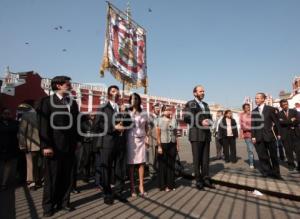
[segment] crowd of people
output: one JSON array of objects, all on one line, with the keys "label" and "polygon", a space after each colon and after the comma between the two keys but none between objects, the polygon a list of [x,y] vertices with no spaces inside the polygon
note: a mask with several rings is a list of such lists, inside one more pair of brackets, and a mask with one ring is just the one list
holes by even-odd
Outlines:
[{"label": "crowd of people", "polygon": [[224,159],[226,163],[231,162],[235,163],[237,161],[236,150],[236,140],[239,136],[244,140],[247,147],[249,167],[254,170],[254,148],[256,149],[257,155],[260,162],[261,171],[263,175],[273,177],[277,179],[281,179],[279,164],[279,160],[283,161],[287,160],[287,168],[291,171],[300,171],[300,110],[296,107],[293,109],[289,108],[288,100],[283,98],[280,102],[280,109],[271,106],[265,105],[266,95],[263,93],[257,93],[255,100],[257,106],[251,111],[250,104],[246,103],[242,105],[243,112],[239,116],[240,131],[238,131],[237,122],[232,118],[232,114],[230,110],[226,110],[223,116],[223,111],[218,111],[212,128],[215,138],[217,155],[217,159]]},{"label": "crowd of people", "polygon": [[[103,193],[105,204],[109,205],[113,204],[115,199],[127,203],[126,190],[130,191],[132,197],[144,197],[148,195],[144,185],[145,172],[147,171],[151,179],[156,178],[157,186],[161,191],[169,192],[176,189],[175,178],[175,164],[179,149],[177,120],[174,118],[172,106],[155,104],[150,114],[143,111],[141,97],[136,93],[131,94],[127,103],[121,98],[119,88],[114,85],[110,86],[107,91],[107,101],[100,106],[98,111],[93,113],[80,113],[76,102],[70,94],[72,89],[71,78],[63,75],[52,78],[51,85],[54,94],[46,97],[33,104],[24,104],[24,112],[19,121],[14,120],[9,109],[2,110],[0,122],[0,176],[1,190],[6,189],[10,182],[11,175],[19,172],[19,178],[27,183],[28,189],[33,190],[43,186],[43,195],[42,204],[45,218],[51,216],[57,211],[71,211],[75,209],[70,202],[70,193],[80,193],[76,183],[80,176],[87,184],[93,179],[97,189]],[[287,99],[280,101],[281,111],[273,107],[264,104],[266,97],[262,92],[256,95],[256,101],[257,107],[251,112],[249,104],[243,104],[243,111],[240,115],[240,132],[230,110],[218,111],[214,122],[208,104],[204,102],[205,90],[203,86],[198,85],[193,90],[194,99],[187,102],[184,112],[184,120],[189,126],[189,140],[191,144],[195,179],[197,189],[202,190],[206,187],[214,189],[209,173],[210,142],[212,138],[211,130],[215,139],[217,159],[223,159],[227,162],[237,163],[236,140],[240,133],[247,146],[249,164],[250,168],[254,168],[254,147],[256,150],[263,175],[281,179],[277,150],[279,145],[284,145],[288,166],[291,171],[300,168],[300,118],[298,110],[289,108]],[[297,166],[295,164],[294,152],[296,154]],[[130,188],[125,185],[128,179]],[[23,162],[19,161],[23,155]]]}]

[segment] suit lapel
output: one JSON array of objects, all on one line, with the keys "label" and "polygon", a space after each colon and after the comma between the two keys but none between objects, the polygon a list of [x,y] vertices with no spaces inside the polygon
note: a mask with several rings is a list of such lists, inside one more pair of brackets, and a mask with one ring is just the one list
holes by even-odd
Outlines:
[{"label": "suit lapel", "polygon": [[202,110],[197,101],[195,100],[193,100],[193,102],[197,110],[198,111],[202,111]]},{"label": "suit lapel", "polygon": [[207,105],[204,101],[203,103],[205,111],[205,112],[209,112],[210,111],[208,105],[208,103]]},{"label": "suit lapel", "polygon": [[109,109],[113,112],[115,111],[112,106],[110,102],[108,101],[107,105]]},{"label": "suit lapel", "polygon": [[204,102],[202,102],[202,104],[204,108],[204,111],[199,104],[195,99],[194,101],[196,105],[198,110],[204,112],[205,112],[207,107],[206,106]]},{"label": "suit lapel", "polygon": [[288,109],[287,113],[288,111],[288,115],[287,119],[290,119],[291,117],[291,113],[292,113],[290,109]]},{"label": "suit lapel", "polygon": [[254,114],[253,113],[254,117],[255,118],[261,118],[262,116],[259,111],[259,108],[257,107],[253,110]]},{"label": "suit lapel", "polygon": [[267,110],[267,106],[265,104],[262,112],[262,115],[266,116],[265,115]]},{"label": "suit lapel", "polygon": [[59,107],[55,107],[61,110],[62,111],[68,111],[68,110],[67,106],[63,103],[63,101],[59,99],[59,97],[55,94],[54,93],[53,101],[55,105],[54,104],[54,108],[56,105],[59,105]]}]

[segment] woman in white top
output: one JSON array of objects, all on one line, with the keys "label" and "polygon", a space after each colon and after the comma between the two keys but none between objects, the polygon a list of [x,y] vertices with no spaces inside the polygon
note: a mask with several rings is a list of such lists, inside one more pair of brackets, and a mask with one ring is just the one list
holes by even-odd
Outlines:
[{"label": "woman in white top", "polygon": [[177,133],[177,121],[171,116],[173,115],[171,106],[165,105],[162,108],[162,117],[158,121],[156,129],[157,131],[157,136],[158,154],[157,158],[158,162],[158,187],[162,190],[168,191],[175,190],[175,166],[176,156],[178,148]]},{"label": "woman in white top", "polygon": [[226,163],[230,162],[235,163],[237,162],[236,151],[236,138],[238,137],[238,133],[237,126],[235,119],[232,118],[232,113],[229,109],[224,112],[224,117],[220,123],[219,128],[220,136],[222,140],[223,149]]}]

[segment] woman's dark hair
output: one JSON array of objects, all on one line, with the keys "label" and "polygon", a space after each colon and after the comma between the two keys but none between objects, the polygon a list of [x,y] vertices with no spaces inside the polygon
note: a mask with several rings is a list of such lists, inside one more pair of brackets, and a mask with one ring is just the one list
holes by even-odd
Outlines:
[{"label": "woman's dark hair", "polygon": [[[142,112],[141,104],[142,104],[141,98],[139,94],[135,93],[132,93],[129,98],[129,103],[130,105],[133,97],[134,97],[137,102],[136,104],[138,108],[137,109],[138,112]],[[132,110],[133,108],[133,106],[132,106],[128,109]]]},{"label": "woman's dark hair", "polygon": [[226,115],[231,112],[231,110],[225,110],[224,115],[224,117],[228,116]]},{"label": "woman's dark hair", "polygon": [[67,76],[58,76],[54,77],[51,81],[51,87],[53,91],[54,91],[58,90],[57,85],[62,85],[67,82],[71,80],[71,78]]},{"label": "woman's dark hair", "polygon": [[244,103],[242,106],[243,111],[247,105],[248,106],[250,107],[250,104],[248,103]]}]

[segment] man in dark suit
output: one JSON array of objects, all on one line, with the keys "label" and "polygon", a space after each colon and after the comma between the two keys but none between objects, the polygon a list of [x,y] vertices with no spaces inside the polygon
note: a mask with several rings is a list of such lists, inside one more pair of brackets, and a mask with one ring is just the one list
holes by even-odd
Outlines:
[{"label": "man in dark suit", "polygon": [[[94,129],[94,133],[102,135],[96,139],[95,145],[99,150],[97,161],[98,163],[96,168],[100,173],[101,178],[100,183],[103,189],[104,195],[104,203],[110,205],[114,203],[114,197],[118,198],[121,201],[126,202],[126,200],[121,194],[123,188],[125,177],[123,171],[120,169],[124,169],[125,163],[121,167],[120,164],[124,160],[125,150],[124,152],[126,146],[124,141],[125,137],[124,133],[125,129],[123,122],[119,121],[119,112],[120,110],[118,104],[119,99],[120,95],[118,86],[113,85],[108,88],[107,97],[108,101],[104,104],[101,105],[96,119]],[[113,194],[111,186],[113,177],[116,179],[119,189],[118,193]],[[115,165],[115,170],[114,172],[113,165]],[[116,168],[117,165],[120,168]]]},{"label": "man in dark suit", "polygon": [[[279,124],[278,113],[274,107],[265,104],[266,95],[263,93],[257,93],[255,99],[257,107],[252,111],[251,116],[251,126],[252,128],[251,133],[252,137],[252,141],[255,146],[258,156],[260,163],[263,176],[269,176],[273,177],[277,179],[282,179],[280,175],[279,163],[277,155],[276,140],[281,138],[280,133],[281,133],[281,129]],[[277,130],[277,134],[275,133],[274,128]]]},{"label": "man in dark suit", "polygon": [[193,89],[193,93],[195,98],[187,103],[185,107],[184,120],[189,126],[189,141],[191,142],[192,148],[193,160],[195,176],[196,181],[196,185],[199,190],[203,190],[205,186],[211,188],[216,188],[212,184],[209,175],[209,156],[211,136],[210,127],[212,124],[212,116],[211,116],[208,104],[202,101],[205,95],[205,90],[200,84]]},{"label": "man in dark suit", "polygon": [[55,210],[60,210],[71,211],[75,209],[70,204],[70,196],[72,177],[72,170],[74,162],[74,154],[80,140],[77,130],[77,117],[79,112],[77,103],[73,100],[69,94],[72,88],[69,77],[65,76],[57,76],[52,79],[51,86],[54,94],[42,99],[37,110],[38,116],[38,122],[42,153],[44,157],[45,171],[45,182],[42,203],[45,217],[49,217],[53,215]]},{"label": "man in dark suit", "polygon": [[289,170],[292,171],[295,169],[294,156],[294,152],[295,152],[297,160],[298,165],[297,168],[298,172],[300,169],[300,133],[298,113],[295,109],[289,109],[289,105],[287,100],[283,98],[280,102],[280,106],[282,109],[279,114],[279,120],[281,127],[282,135],[282,139],[284,146],[286,154],[288,165]]}]

